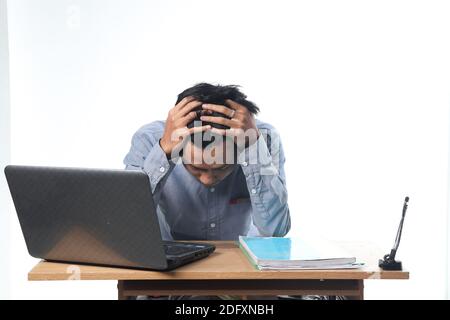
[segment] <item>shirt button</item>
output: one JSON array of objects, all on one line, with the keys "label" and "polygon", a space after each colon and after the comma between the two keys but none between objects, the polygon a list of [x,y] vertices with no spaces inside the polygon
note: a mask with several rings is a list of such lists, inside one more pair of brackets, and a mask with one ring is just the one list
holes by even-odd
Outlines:
[{"label": "shirt button", "polygon": [[210,191],[210,192],[214,193],[212,192],[215,192],[215,188],[211,188]]},{"label": "shirt button", "polygon": [[245,168],[246,166],[247,168],[248,164],[247,162],[243,162],[242,164]]},{"label": "shirt button", "polygon": [[211,223],[210,226],[211,228],[215,228],[216,224],[215,223]]},{"label": "shirt button", "polygon": [[159,171],[162,173],[163,173],[167,170],[163,167],[160,167]]},{"label": "shirt button", "polygon": [[256,189],[252,189],[251,192],[252,194],[256,194],[257,193]]}]

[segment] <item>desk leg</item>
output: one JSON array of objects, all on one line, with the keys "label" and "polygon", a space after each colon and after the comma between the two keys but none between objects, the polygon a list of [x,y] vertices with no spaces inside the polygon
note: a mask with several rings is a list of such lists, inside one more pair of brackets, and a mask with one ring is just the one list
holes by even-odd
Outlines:
[{"label": "desk leg", "polygon": [[350,296],[347,297],[347,299],[352,300],[364,300],[364,280],[358,280],[358,295]]},{"label": "desk leg", "polygon": [[124,281],[120,280],[119,279],[117,287],[118,291],[118,300],[127,300],[127,298],[124,293]]}]

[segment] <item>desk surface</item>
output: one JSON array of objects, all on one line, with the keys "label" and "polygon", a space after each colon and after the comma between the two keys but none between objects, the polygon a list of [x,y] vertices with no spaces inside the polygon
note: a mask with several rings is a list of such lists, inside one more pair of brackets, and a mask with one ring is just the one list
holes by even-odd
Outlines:
[{"label": "desk surface", "polygon": [[365,243],[353,243],[338,242],[342,247],[357,257],[358,261],[365,262],[365,266],[361,269],[341,270],[267,270],[261,271],[254,268],[242,252],[237,243],[233,241],[209,242],[216,245],[216,250],[210,257],[192,263],[168,272],[147,271],[139,270],[58,263],[40,261],[29,273],[27,278],[31,281],[68,280],[207,280],[252,279],[256,280],[265,279],[353,279],[357,280],[372,279],[409,279],[409,273],[404,271],[383,271],[377,266],[378,260],[383,254],[372,245]]}]

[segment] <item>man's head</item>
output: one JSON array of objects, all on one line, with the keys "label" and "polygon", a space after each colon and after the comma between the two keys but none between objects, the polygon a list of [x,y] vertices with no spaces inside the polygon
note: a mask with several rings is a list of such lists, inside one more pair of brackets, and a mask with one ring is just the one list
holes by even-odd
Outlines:
[{"label": "man's head", "polygon": [[[256,115],[259,111],[259,108],[252,102],[248,100],[246,95],[239,90],[237,85],[229,85],[225,86],[219,85],[214,85],[207,83],[200,83],[185,90],[178,95],[176,105],[185,97],[193,97],[197,100],[206,103],[222,105],[228,106],[226,101],[228,99],[240,104],[248,109],[251,113]],[[222,129],[229,129],[229,127],[214,123],[208,122],[203,123],[200,119],[203,111],[201,106],[193,110],[197,112],[197,117],[188,125],[188,129],[194,126],[210,125],[215,128]],[[212,116],[220,116],[226,118],[226,116],[217,112],[213,112]]]},{"label": "man's head", "polygon": [[[235,168],[237,152],[234,143],[227,138],[223,136],[214,135],[210,132],[194,134],[190,136],[190,140],[184,148],[183,157],[183,161],[187,170],[202,183],[207,186],[211,186],[216,184],[226,178]],[[226,100],[231,100],[246,108],[250,113],[255,115],[259,112],[259,108],[252,102],[246,99],[248,97],[239,90],[239,86],[233,85],[224,86],[205,83],[201,83],[185,90],[178,95],[177,104],[185,97],[192,97],[206,104],[211,104],[229,106]],[[226,115],[215,111],[205,110],[200,106],[194,110],[197,114],[195,119],[188,124],[188,128],[205,126],[203,125],[209,125],[213,128],[222,129],[231,129],[227,126],[211,122],[202,121],[200,116],[224,117],[222,118],[231,119]]]}]

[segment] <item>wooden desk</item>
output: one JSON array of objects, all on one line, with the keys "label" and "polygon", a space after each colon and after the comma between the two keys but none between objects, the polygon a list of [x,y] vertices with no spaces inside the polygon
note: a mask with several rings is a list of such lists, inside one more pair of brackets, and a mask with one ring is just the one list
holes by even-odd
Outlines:
[{"label": "wooden desk", "polygon": [[383,254],[372,245],[361,243],[341,243],[339,244],[367,265],[363,268],[354,270],[303,270],[259,271],[253,267],[239,248],[237,242],[227,241],[212,242],[218,249],[209,257],[168,272],[145,271],[128,269],[54,263],[43,261],[39,263],[29,272],[28,277],[29,281],[72,280],[118,280],[118,299],[126,299],[131,296],[146,295],[238,295],[242,296],[255,295],[259,296],[290,295],[319,295],[346,296],[353,299],[364,299],[364,280],[373,279],[409,279],[409,273],[404,271],[382,271],[377,265],[378,260]]}]

